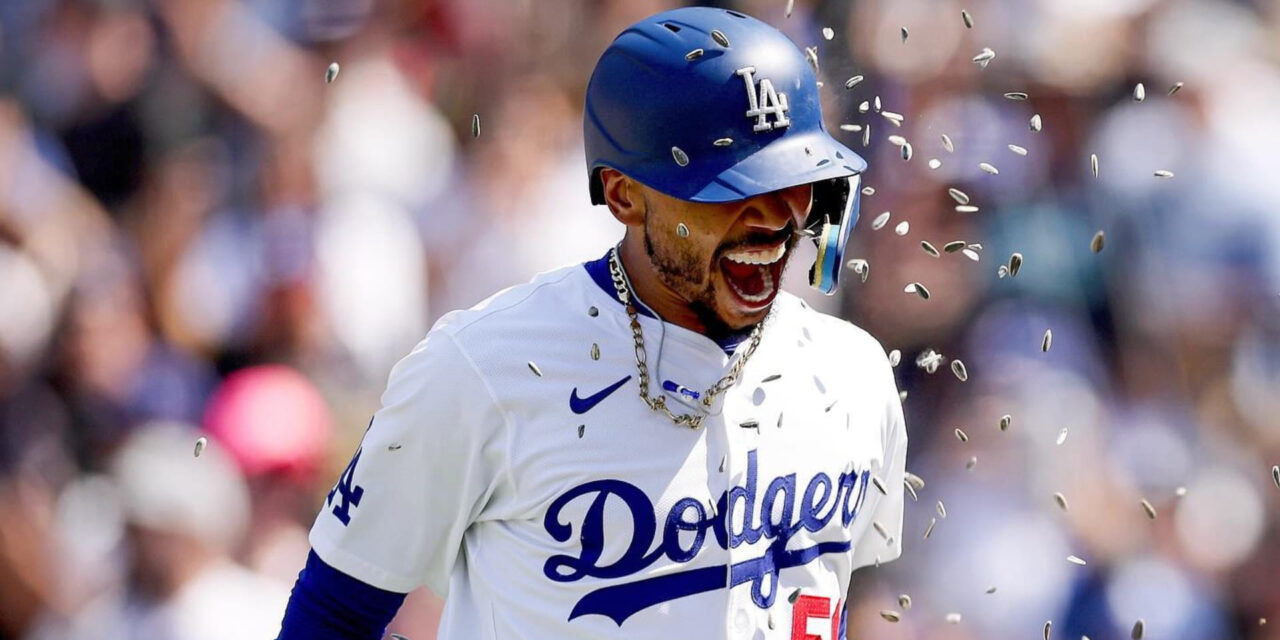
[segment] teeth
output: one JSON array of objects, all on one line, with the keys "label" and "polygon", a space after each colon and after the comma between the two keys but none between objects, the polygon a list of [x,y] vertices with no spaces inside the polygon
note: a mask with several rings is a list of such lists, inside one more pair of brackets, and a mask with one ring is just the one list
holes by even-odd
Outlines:
[{"label": "teeth", "polygon": [[765,265],[774,263],[781,259],[786,251],[786,244],[782,243],[772,249],[765,250],[737,251],[726,254],[725,257],[730,260],[741,264],[758,265]]}]

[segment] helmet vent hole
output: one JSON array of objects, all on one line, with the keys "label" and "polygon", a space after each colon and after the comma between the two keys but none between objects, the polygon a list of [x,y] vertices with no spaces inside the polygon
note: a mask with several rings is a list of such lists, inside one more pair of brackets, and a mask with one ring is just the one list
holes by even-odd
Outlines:
[{"label": "helmet vent hole", "polygon": [[669,23],[664,23],[661,25],[674,33],[680,33],[681,27],[677,25]]},{"label": "helmet vent hole", "polygon": [[742,19],[746,19],[744,18],[748,17],[740,13],[730,10],[726,10],[726,11],[729,15]]}]

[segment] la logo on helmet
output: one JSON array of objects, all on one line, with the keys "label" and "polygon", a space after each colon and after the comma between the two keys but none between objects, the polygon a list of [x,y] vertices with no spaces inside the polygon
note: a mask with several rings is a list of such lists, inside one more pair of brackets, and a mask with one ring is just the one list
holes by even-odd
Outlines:
[{"label": "la logo on helmet", "polygon": [[[754,80],[755,67],[749,66],[737,70],[736,74],[743,77],[746,87],[749,104],[749,108],[746,112],[746,117],[757,119],[752,131],[760,132],[789,126],[791,122],[787,116],[788,104],[786,94],[776,92],[770,80],[766,78],[760,79],[759,95],[757,91]],[[769,123],[768,118],[771,114],[775,116],[775,120]]]}]

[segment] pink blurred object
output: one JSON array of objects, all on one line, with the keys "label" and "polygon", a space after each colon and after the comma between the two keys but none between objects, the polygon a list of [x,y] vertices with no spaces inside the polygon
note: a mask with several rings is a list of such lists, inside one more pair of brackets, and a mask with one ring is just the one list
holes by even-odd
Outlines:
[{"label": "pink blurred object", "polygon": [[246,475],[251,476],[277,471],[293,479],[304,480],[321,462],[332,434],[332,419],[326,402],[312,383],[297,371],[282,365],[262,365],[239,370],[230,375],[213,394],[206,408],[203,421],[205,429],[219,445],[225,447]]}]

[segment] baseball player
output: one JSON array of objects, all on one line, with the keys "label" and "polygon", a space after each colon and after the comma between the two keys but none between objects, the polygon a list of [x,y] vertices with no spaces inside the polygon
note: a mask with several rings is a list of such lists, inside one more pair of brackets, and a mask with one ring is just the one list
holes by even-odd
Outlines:
[{"label": "baseball player", "polygon": [[899,556],[907,436],[892,370],[878,341],[847,322],[816,312],[778,287],[797,241],[818,244],[809,282],[826,294],[835,290],[848,235],[857,218],[863,159],[828,135],[822,124],[816,78],[804,54],[778,30],[736,11],[687,7],[658,14],[629,27],[603,53],[589,83],[583,116],[590,196],[626,225],[625,237],[597,260],[544,273],[464,311],[450,313],[396,366],[360,447],[328,496],[309,536],[314,549],[293,591],[280,639],[379,639],[406,593],[424,584],[447,600],[439,635],[442,640],[652,638],[831,640],[845,637],[845,599],[853,570]]}]

